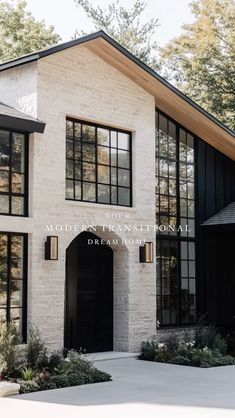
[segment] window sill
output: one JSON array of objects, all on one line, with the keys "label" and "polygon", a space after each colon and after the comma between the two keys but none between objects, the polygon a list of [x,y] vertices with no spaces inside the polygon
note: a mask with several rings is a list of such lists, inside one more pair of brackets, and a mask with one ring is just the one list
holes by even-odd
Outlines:
[{"label": "window sill", "polygon": [[116,211],[136,212],[136,208],[134,207],[123,206],[104,204],[100,203],[86,202],[70,200],[65,200],[65,204],[69,206],[73,206],[80,207],[98,209],[102,209],[110,211]]}]

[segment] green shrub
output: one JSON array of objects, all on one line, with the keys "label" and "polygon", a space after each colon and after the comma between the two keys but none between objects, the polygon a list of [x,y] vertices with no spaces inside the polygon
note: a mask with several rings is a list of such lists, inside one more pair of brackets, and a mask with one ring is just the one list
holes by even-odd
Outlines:
[{"label": "green shrub", "polygon": [[196,349],[197,348],[201,349],[205,347],[207,347],[213,350],[217,350],[222,354],[226,354],[228,349],[226,339],[221,337],[221,336],[214,325],[211,325],[205,328],[200,327],[196,328],[194,337],[195,343],[194,345]]},{"label": "green shrub", "polygon": [[165,338],[163,342],[167,349],[168,350],[172,352],[177,351],[177,350],[179,347],[179,339],[177,335],[175,334],[173,334]]},{"label": "green shrub", "polygon": [[146,340],[148,341],[143,341],[141,345],[141,350],[140,359],[144,360],[153,361],[154,361],[156,354],[156,352],[158,348],[158,344],[156,340]]},{"label": "green shrub", "polygon": [[20,340],[16,329],[14,325],[10,324],[6,325],[5,323],[0,323],[0,369],[1,375],[11,377],[17,371],[19,364],[17,344],[19,344]]},{"label": "green shrub", "polygon": [[29,381],[25,381],[20,384],[20,389],[19,393],[22,394],[26,393],[35,392],[39,390],[40,390],[40,388],[38,384],[34,381],[33,381],[27,380]]},{"label": "green shrub", "polygon": [[180,365],[190,366],[191,364],[191,359],[186,356],[183,356],[179,354],[176,355],[169,360],[169,363],[173,364]]},{"label": "green shrub", "polygon": [[45,362],[47,359],[46,350],[45,345],[41,338],[38,328],[34,327],[31,327],[29,331],[28,339],[27,356],[27,362],[28,366],[35,369],[36,368],[41,368],[45,367]]},{"label": "green shrub", "polygon": [[98,369],[94,367],[90,370],[89,376],[88,374],[87,378],[89,378],[87,382],[84,383],[94,383],[110,381],[112,380],[111,375]]},{"label": "green shrub", "polygon": [[64,365],[64,359],[62,350],[56,350],[58,351],[54,351],[49,357],[48,362],[48,368],[50,372],[54,371],[59,368],[63,363]]},{"label": "green shrub", "polygon": [[32,381],[35,376],[35,371],[33,369],[29,368],[24,368],[21,372],[23,380],[26,381]]}]

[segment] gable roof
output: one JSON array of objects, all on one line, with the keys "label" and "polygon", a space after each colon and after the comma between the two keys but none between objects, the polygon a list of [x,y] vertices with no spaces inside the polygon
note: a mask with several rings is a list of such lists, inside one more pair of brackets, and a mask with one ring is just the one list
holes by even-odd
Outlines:
[{"label": "gable roof", "polygon": [[235,133],[230,129],[163,78],[157,73],[128,51],[103,31],[99,31],[65,43],[64,43],[0,64],[0,72],[17,66],[26,64],[79,45],[83,45],[107,62],[119,70],[155,97],[157,107],[197,135],[219,150],[235,160]]},{"label": "gable roof", "polygon": [[45,128],[45,124],[37,119],[18,110],[1,102],[0,103],[0,128],[13,129],[25,131],[30,133],[34,132],[43,133]]}]

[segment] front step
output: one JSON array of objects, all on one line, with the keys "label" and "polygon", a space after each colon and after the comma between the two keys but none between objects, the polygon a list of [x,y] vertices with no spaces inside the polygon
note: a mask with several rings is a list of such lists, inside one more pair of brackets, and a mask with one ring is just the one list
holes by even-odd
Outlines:
[{"label": "front step", "polygon": [[110,352],[105,352],[91,353],[85,354],[85,356],[89,361],[94,362],[110,360],[115,360],[129,358],[136,358],[140,355],[138,353],[120,352],[112,351],[108,351]]}]

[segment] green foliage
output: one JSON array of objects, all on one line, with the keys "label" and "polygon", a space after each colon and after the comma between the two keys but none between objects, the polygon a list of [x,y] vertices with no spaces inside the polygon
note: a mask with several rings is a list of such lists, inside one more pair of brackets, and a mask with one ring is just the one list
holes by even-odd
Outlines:
[{"label": "green foliage", "polygon": [[19,393],[22,394],[26,393],[35,392],[39,390],[40,390],[40,388],[38,384],[34,381],[25,381],[20,383],[20,389]]},{"label": "green foliage", "polygon": [[162,64],[165,70],[165,77],[176,83],[177,87],[183,91],[199,104],[231,128],[235,129],[235,121],[234,117],[235,105],[234,95],[235,53],[235,13],[234,0],[192,0],[190,4],[191,10],[195,18],[193,23],[182,26],[182,34],[168,43],[162,50],[161,57]]},{"label": "green foliage", "polygon": [[186,341],[182,342],[179,342],[178,338],[174,335],[167,337],[164,342],[159,344],[155,340],[142,342],[142,349],[140,359],[188,366],[203,367],[213,367],[231,365],[235,365],[235,358],[227,354],[227,343],[225,339],[220,336],[214,326],[204,327],[201,326],[196,328],[194,332],[194,341],[188,341],[189,335],[186,336]]},{"label": "green foliage", "polygon": [[[156,30],[159,25],[158,23],[158,19],[154,18],[151,19],[147,22],[141,24],[141,21],[144,22],[143,14],[147,6],[147,2],[139,0],[135,0],[130,9],[119,4],[119,0],[116,0],[107,5],[107,8],[101,8],[99,5],[95,6],[88,0],[74,0],[77,5],[81,6],[93,23],[96,29],[100,30],[102,29],[129,51],[154,69],[158,69],[158,61],[156,57],[156,52],[158,49],[156,39],[155,41]],[[79,34],[77,31],[76,36]]]},{"label": "green foliage", "polygon": [[175,334],[173,334],[164,339],[164,343],[167,349],[168,350],[173,352],[178,350],[177,349],[179,348],[179,339],[177,335]]},{"label": "green foliage", "polygon": [[17,355],[17,349],[16,345],[20,343],[20,340],[17,333],[15,326],[11,324],[6,325],[5,323],[0,323],[0,372],[5,376],[9,376],[13,374],[17,370],[19,363]]},{"label": "green foliage", "polygon": [[146,340],[148,341],[143,341],[141,345],[141,353],[140,357],[143,361],[144,360],[154,361],[156,354],[156,352],[158,348],[158,344],[156,340]]},{"label": "green foliage", "polygon": [[212,325],[211,325],[207,327],[200,327],[196,328],[195,333],[195,339],[194,337],[195,342],[194,344],[195,348],[202,348],[207,347],[213,350],[217,350],[222,354],[226,354],[227,352],[227,343],[225,339],[220,336],[217,331],[216,327]]},{"label": "green foliage", "polygon": [[28,337],[27,358],[27,363],[29,367],[33,368],[37,368],[37,367],[41,368],[45,367],[45,363],[48,364],[48,360],[47,358],[45,345],[41,338],[39,331],[37,327],[31,327],[29,331]]},{"label": "green foliage", "polygon": [[57,369],[64,363],[64,359],[62,350],[56,350],[58,351],[54,351],[49,357],[48,362],[48,367],[49,371],[53,371]]},{"label": "green foliage", "polygon": [[20,0],[13,0],[9,1],[0,1],[0,62],[12,59],[44,48],[56,44],[60,41],[60,36],[54,32],[53,26],[47,27],[44,21],[37,21],[30,13],[26,11],[26,1]]},{"label": "green foliage", "polygon": [[32,381],[35,376],[35,370],[34,372],[32,368],[24,368],[21,373],[22,375],[23,380],[26,381]]}]

